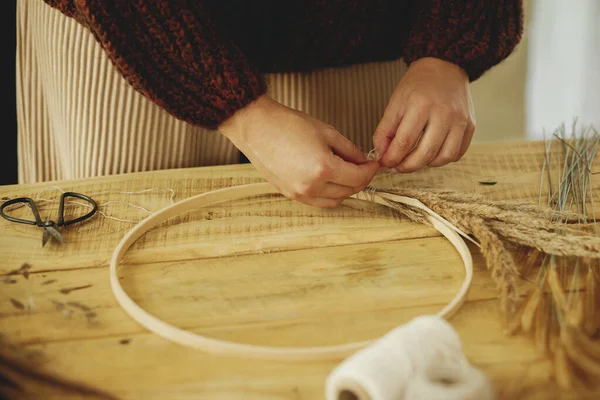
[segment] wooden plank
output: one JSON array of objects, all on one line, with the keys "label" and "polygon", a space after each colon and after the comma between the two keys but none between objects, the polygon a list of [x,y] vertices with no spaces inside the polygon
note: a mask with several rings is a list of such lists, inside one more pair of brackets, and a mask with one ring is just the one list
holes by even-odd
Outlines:
[{"label": "wooden plank", "polygon": [[[247,399],[323,399],[325,378],[339,361],[291,363],[252,360],[215,356],[181,347],[148,333],[139,333],[120,336],[70,340],[29,346],[29,350],[43,352],[45,358],[53,361],[42,367],[54,371],[60,371],[63,376],[109,390],[121,399],[188,399],[192,398]],[[511,399],[572,398],[566,393],[558,391],[549,381],[550,375],[549,365],[537,355],[527,339],[520,337],[508,337],[503,334],[498,320],[495,316],[498,312],[496,300],[467,303],[453,321],[462,340],[466,355],[475,364],[491,376],[500,394],[499,399]],[[477,321],[478,330],[472,329],[472,321]],[[423,312],[432,312],[435,308],[431,307]],[[539,397],[542,393],[554,397]]]},{"label": "wooden plank", "polygon": [[[258,200],[244,200],[182,215],[141,238],[127,255],[122,273],[124,286],[143,307],[178,326],[215,337],[247,343],[303,346],[336,343],[373,338],[417,315],[436,311],[454,294],[462,278],[462,266],[453,248],[433,229],[395,217],[386,210],[350,200],[337,210],[321,210],[272,197]],[[107,215],[65,231],[65,245],[41,247],[41,232],[31,227],[19,227],[0,219],[0,331],[7,340],[42,353],[48,370],[113,391],[121,398],[322,399],[324,379],[336,363],[284,364],[212,356],[176,346],[145,331],[118,308],[109,289],[107,263],[116,243],[135,224],[109,218],[136,221],[148,215],[141,207],[153,212],[170,204],[170,187],[175,191],[174,201],[217,188],[263,181],[257,172],[248,165],[161,171],[80,180],[0,187],[0,197],[37,196],[56,199],[59,193],[52,186],[89,194],[101,204],[100,210]],[[551,381],[549,364],[523,336],[507,337],[502,334],[496,289],[476,249],[472,246],[476,272],[468,300],[452,321],[464,343],[467,356],[495,381],[502,399],[589,398],[587,394],[560,393]],[[506,143],[473,146],[462,162],[409,174],[378,174],[372,185],[382,187],[441,187],[481,193],[493,198],[537,202],[543,151],[542,143]],[[25,263],[30,264],[27,275],[6,275]],[[522,294],[531,288],[531,282],[518,282]],[[51,217],[57,208],[52,202],[43,214]],[[598,205],[600,179],[592,183]],[[479,181],[496,181],[494,186],[481,185]]]},{"label": "wooden plank", "polygon": [[[171,220],[166,227],[151,231],[138,241],[127,257],[134,261],[137,248],[147,251],[147,258],[159,259],[161,251],[169,259],[185,250],[189,254],[194,251],[194,256],[213,256],[261,250],[266,251],[318,247],[343,244],[376,242],[397,239],[439,236],[438,232],[430,227],[410,222],[385,207],[372,205],[367,202],[349,199],[345,205],[335,210],[323,210],[302,205],[280,197],[237,202],[186,213]],[[50,241],[45,249],[41,247],[41,229],[31,226],[4,223],[0,228],[3,244],[7,250],[6,262],[0,269],[5,274],[20,267],[22,261],[32,265],[32,272],[59,269],[75,269],[93,267],[106,263],[119,240],[133,226],[98,216],[95,220],[83,224],[75,230],[64,229],[64,243],[60,245]],[[15,216],[25,218],[27,210],[23,207]]]},{"label": "wooden plank", "polygon": [[[251,330],[258,332],[265,328],[273,329],[276,335],[256,335],[255,339],[270,343],[277,341],[294,345],[314,345],[367,339],[382,333],[420,313],[423,307],[435,306],[439,309],[453,297],[462,283],[464,272],[462,262],[450,243],[443,238],[419,239],[338,246],[250,255],[124,265],[120,273],[124,287],[142,307],[175,325],[224,338]],[[11,276],[12,283],[4,283],[0,303],[0,332],[22,344],[105,336],[144,331],[117,306],[110,290],[107,267],[30,274],[27,279],[22,276]],[[477,266],[469,301],[494,298],[496,294],[485,269]],[[349,333],[347,328],[359,320],[364,321]],[[527,291],[530,284],[524,281],[522,290]],[[13,300],[24,306],[15,306]]]}]

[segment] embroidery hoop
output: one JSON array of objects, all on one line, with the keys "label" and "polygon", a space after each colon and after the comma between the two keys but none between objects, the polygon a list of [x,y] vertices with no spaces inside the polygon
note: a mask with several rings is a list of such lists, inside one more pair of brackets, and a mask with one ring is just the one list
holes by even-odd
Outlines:
[{"label": "embroidery hoop", "polygon": [[[163,321],[146,311],[130,298],[122,287],[117,273],[119,261],[134,242],[154,227],[183,212],[224,202],[261,195],[281,194],[271,183],[256,183],[220,189],[196,195],[166,207],[143,220],[130,230],[117,245],[112,255],[109,272],[112,291],[118,303],[130,317],[150,331],[161,337],[184,346],[197,349],[214,354],[285,361],[306,361],[342,359],[374,342],[377,339],[330,346],[306,347],[275,347],[245,344],[210,338],[175,327]],[[351,197],[389,206],[388,200],[417,207],[427,212],[428,219],[433,226],[452,243],[463,260],[465,271],[464,281],[455,296],[437,315],[447,319],[451,317],[462,304],[471,284],[473,271],[470,251],[460,236],[471,239],[452,224],[417,200],[403,196],[380,192],[364,191]]]}]

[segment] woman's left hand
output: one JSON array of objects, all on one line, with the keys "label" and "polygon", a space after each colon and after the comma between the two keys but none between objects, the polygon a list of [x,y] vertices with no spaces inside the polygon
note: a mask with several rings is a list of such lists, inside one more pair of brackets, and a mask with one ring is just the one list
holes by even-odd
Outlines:
[{"label": "woman's left hand", "polygon": [[379,162],[383,167],[394,168],[401,172],[412,172],[426,166],[437,167],[459,160],[467,151],[475,130],[474,110],[469,88],[469,78],[462,68],[444,60],[433,58],[422,58],[412,63],[396,88],[373,137],[374,147],[380,157]]}]

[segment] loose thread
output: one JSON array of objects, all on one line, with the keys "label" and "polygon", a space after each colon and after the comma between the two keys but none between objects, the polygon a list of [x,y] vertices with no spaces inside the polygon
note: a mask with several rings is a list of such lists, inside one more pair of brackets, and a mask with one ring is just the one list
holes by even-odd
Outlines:
[{"label": "loose thread", "polygon": [[368,186],[364,189],[363,189],[362,193],[367,201],[371,201],[371,202],[375,201],[375,198],[377,190],[376,188],[369,186]]},{"label": "loose thread", "polygon": [[[122,200],[110,200],[106,202],[98,204],[98,213],[107,219],[125,223],[136,223],[140,220],[125,219],[112,216],[101,210],[102,207],[106,208],[111,205],[116,204],[122,204],[142,211],[148,215],[154,214],[154,212],[138,204]],[[108,194],[139,195],[155,191],[166,191],[170,192],[169,203],[174,204],[175,191],[171,188],[166,188],[158,187],[154,188],[145,189],[138,191],[125,191],[109,190],[87,193],[90,197]],[[35,195],[34,202],[51,203],[59,203],[58,199],[51,199],[44,197],[54,190],[62,194],[66,192],[58,186],[50,186],[43,189]],[[64,205],[67,207],[79,206],[91,209],[92,207],[90,204],[77,201],[72,201]],[[18,209],[29,204],[19,203],[7,207],[5,211],[10,211]],[[51,207],[38,207],[38,210],[47,210]]]}]

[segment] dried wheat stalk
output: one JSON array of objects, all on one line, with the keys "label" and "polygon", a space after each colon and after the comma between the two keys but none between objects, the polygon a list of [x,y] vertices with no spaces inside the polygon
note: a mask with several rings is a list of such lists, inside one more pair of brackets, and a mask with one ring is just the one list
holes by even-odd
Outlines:
[{"label": "dried wheat stalk", "polygon": [[[417,199],[460,229],[477,240],[500,295],[500,305],[504,315],[506,328],[511,332],[520,331],[533,336],[537,348],[552,357],[555,367],[555,380],[561,387],[568,388],[587,383],[600,381],[600,240],[596,225],[591,181],[592,165],[600,140],[600,134],[592,128],[584,129],[578,133],[575,124],[569,136],[562,125],[547,143],[540,192],[540,204],[490,200],[480,195],[447,190],[402,188],[398,189],[370,189],[377,192],[391,193]],[[521,301],[516,284],[518,276],[525,277],[536,273],[536,288]],[[416,222],[426,223],[425,213],[412,207],[391,202],[394,208]],[[548,197],[545,206],[542,201],[543,179],[547,179]]]},{"label": "dried wheat stalk", "polygon": [[[565,256],[576,256],[594,258],[600,257],[600,237],[592,236],[585,230],[572,226],[567,227],[549,219],[558,217],[573,216],[542,207],[535,208],[523,203],[497,202],[478,195],[464,194],[452,194],[447,191],[404,189],[372,189],[380,192],[391,193],[417,199],[463,231],[471,235],[479,242],[488,267],[500,291],[503,312],[514,313],[519,298],[515,283],[519,272],[514,259],[514,252],[507,247],[520,248],[527,247],[547,254]],[[416,222],[425,223],[423,211],[394,203],[396,209]]]},{"label": "dried wheat stalk", "polygon": [[[593,128],[581,129],[578,133],[575,122],[569,135],[563,125],[553,134],[554,139],[547,143],[544,167],[548,190],[547,205],[559,212],[574,212],[579,216],[577,222],[557,216],[552,219],[557,223],[570,226],[556,232],[568,238],[573,223],[578,222],[578,227],[588,236],[579,238],[571,237],[585,246],[589,255],[569,253],[544,258],[534,266],[528,266],[528,270],[537,269],[537,287],[535,291],[546,293],[550,313],[533,305],[529,307],[528,313],[537,314],[540,326],[528,330],[522,329],[538,338],[545,325],[551,327],[547,331],[547,340],[557,344],[553,347],[544,347],[545,352],[554,360],[556,382],[563,388],[571,388],[600,382],[600,299],[597,288],[600,275],[599,251],[588,238],[598,238],[594,209],[594,202],[591,183],[592,166],[600,140],[600,135]],[[535,293],[528,299],[534,302]],[[542,196],[542,184],[540,190],[540,204]],[[557,145],[559,151],[552,151]]]}]

